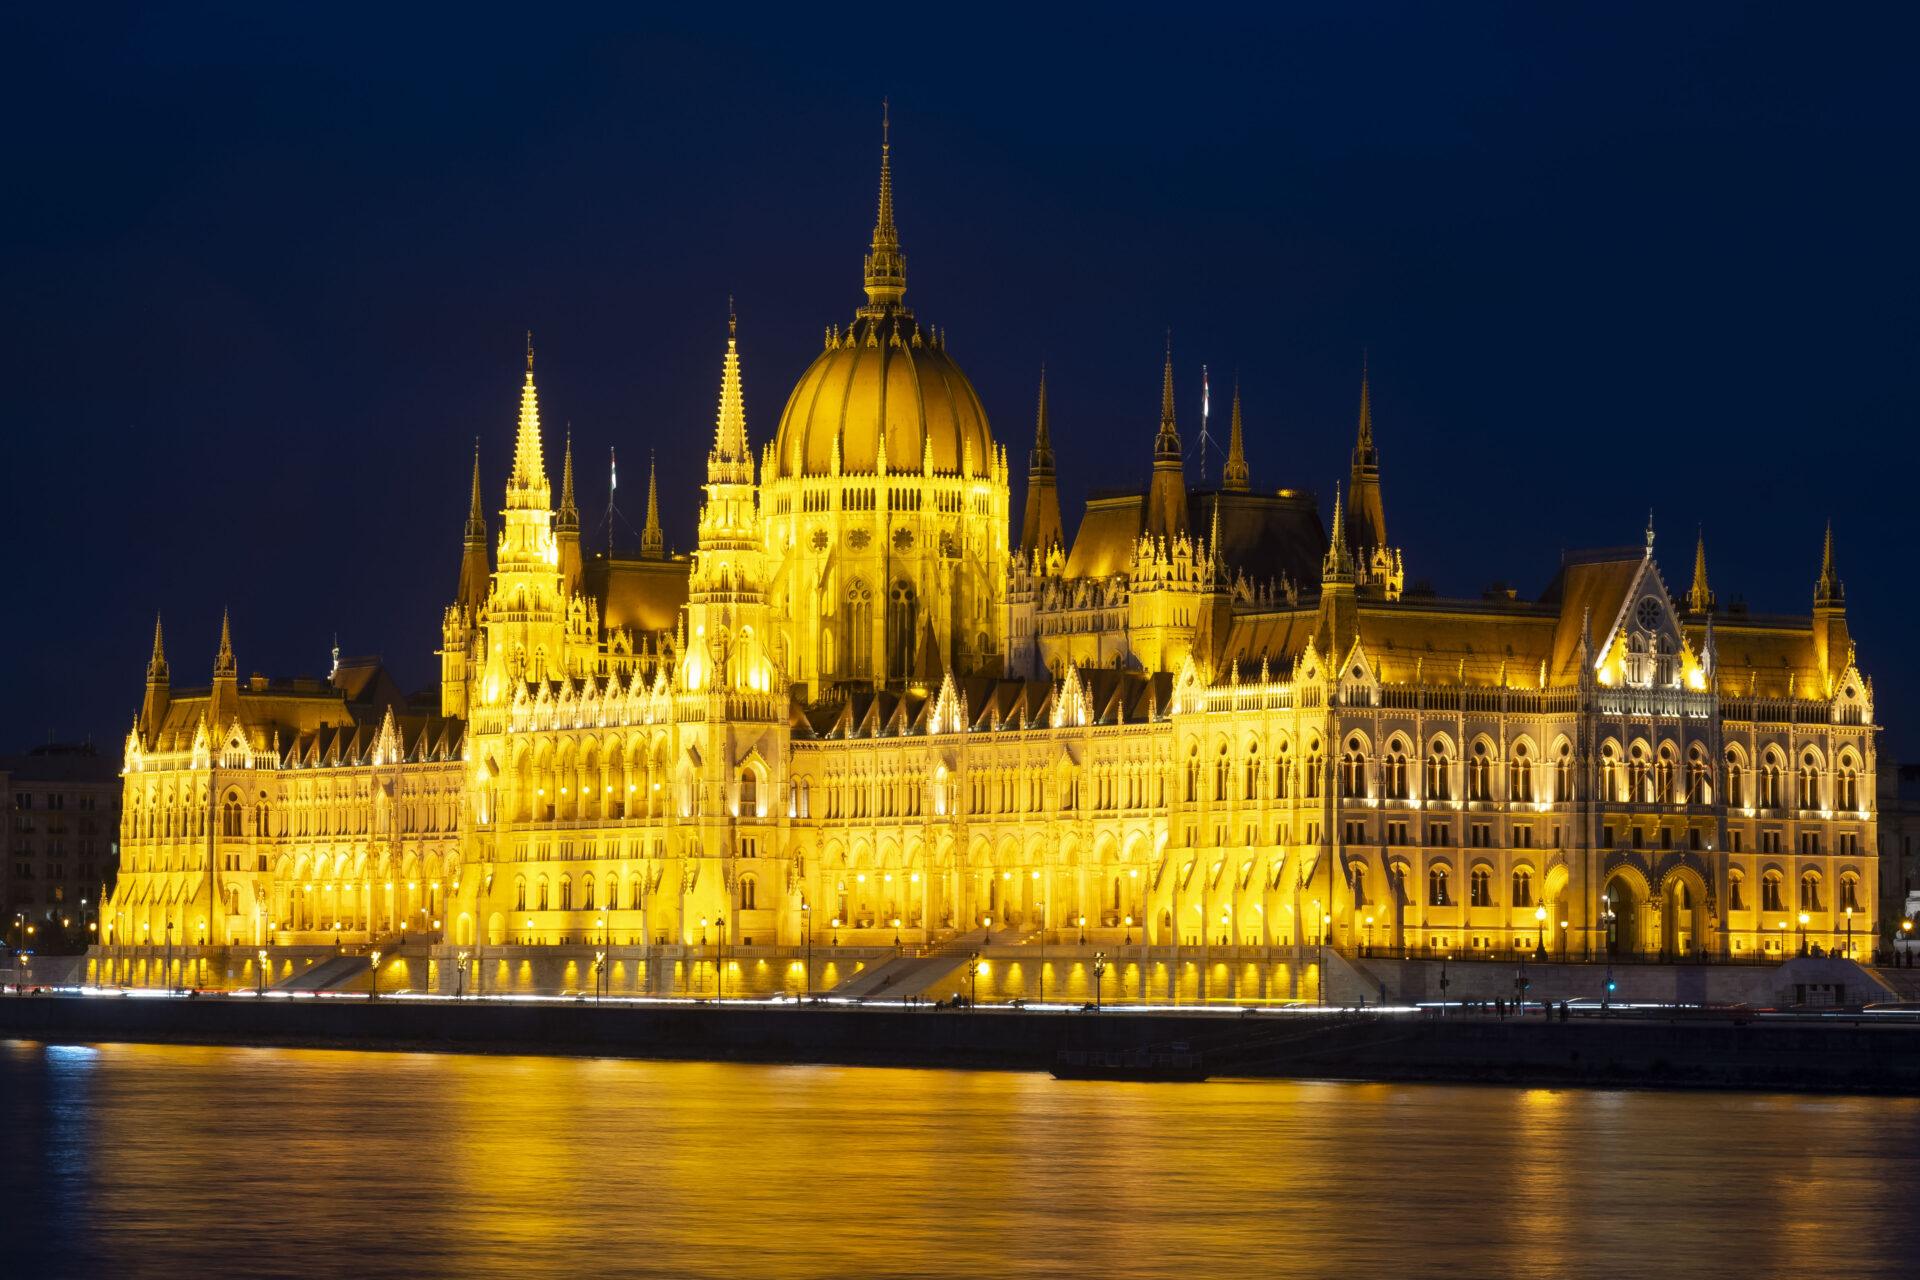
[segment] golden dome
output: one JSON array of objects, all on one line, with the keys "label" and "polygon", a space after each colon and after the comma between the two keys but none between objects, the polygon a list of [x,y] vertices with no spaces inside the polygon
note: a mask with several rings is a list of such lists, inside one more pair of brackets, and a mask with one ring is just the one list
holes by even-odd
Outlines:
[{"label": "golden dome", "polygon": [[776,477],[831,475],[835,442],[839,442],[841,472],[855,474],[877,472],[883,439],[888,472],[921,472],[929,449],[934,470],[957,474],[968,459],[975,474],[990,473],[996,455],[985,414],[972,384],[946,354],[944,339],[930,327],[923,331],[901,300],[905,290],[905,263],[893,217],[889,147],[884,131],[878,214],[865,267],[867,301],[845,333],[831,332],[826,347],[802,376],[783,409],[774,444]]},{"label": "golden dome", "polygon": [[893,309],[879,317],[861,316],[847,334],[821,353],[799,380],[784,409],[775,441],[776,475],[830,475],[835,439],[840,441],[842,473],[876,472],[883,435],[888,472],[920,472],[929,446],[935,471],[957,473],[967,457],[975,474],[989,472],[995,455],[987,419],[974,387],[938,343],[926,341],[906,313]]}]

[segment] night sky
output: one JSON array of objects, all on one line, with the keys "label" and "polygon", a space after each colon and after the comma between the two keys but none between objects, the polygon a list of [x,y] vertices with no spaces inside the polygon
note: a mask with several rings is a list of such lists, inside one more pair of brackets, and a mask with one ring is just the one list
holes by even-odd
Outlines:
[{"label": "night sky", "polygon": [[1163,334],[1172,328],[1182,431],[1196,431],[1202,362],[1212,368],[1216,431],[1239,371],[1255,485],[1332,489],[1346,475],[1363,348],[1369,350],[1389,525],[1412,578],[1470,597],[1498,579],[1537,595],[1567,548],[1638,543],[1652,507],[1669,586],[1685,589],[1696,526],[1705,526],[1714,589],[1761,612],[1809,609],[1824,521],[1833,517],[1852,624],[1893,747],[1920,744],[1914,589],[1916,119],[1914,7],[1336,5],[1243,16],[1194,6],[999,12],[972,6],[800,6],[776,21],[741,10],[554,26],[542,5],[396,21],[386,9],[244,7],[69,18],[66,6],[16,6],[1,20],[10,157],[4,227],[4,534],[12,556],[0,660],[0,750],[89,736],[116,751],[138,703],[154,613],[164,610],[176,686],[207,682],[223,606],[231,607],[240,672],[323,673],[336,630],[346,653],[382,653],[408,688],[435,681],[439,616],[455,585],[473,437],[480,437],[487,498],[500,505],[527,328],[534,330],[551,468],[572,422],[584,524],[604,520],[607,447],[620,450],[622,510],[641,524],[647,452],[658,449],[668,542],[690,545],[732,293],[756,449],[829,325],[852,315],[874,209],[881,97],[889,95],[909,305],[948,336],[1016,463],[1016,513],[1044,360],[1069,528],[1088,489],[1145,482],[1156,427]]}]

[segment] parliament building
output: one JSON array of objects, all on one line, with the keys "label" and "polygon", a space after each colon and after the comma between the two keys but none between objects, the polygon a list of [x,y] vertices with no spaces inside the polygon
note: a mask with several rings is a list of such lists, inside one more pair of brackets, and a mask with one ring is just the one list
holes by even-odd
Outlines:
[{"label": "parliament building", "polygon": [[1020,511],[1011,501],[1015,465],[943,333],[910,309],[886,144],[861,306],[825,334],[770,432],[751,428],[739,337],[728,324],[695,550],[667,555],[654,483],[637,552],[584,555],[570,446],[553,481],[530,350],[502,508],[490,512],[477,458],[434,692],[406,695],[377,662],[341,661],[315,679],[242,678],[226,622],[208,683],[177,688],[158,624],[139,713],[126,739],[119,876],[100,918],[103,972],[121,978],[161,953],[223,958],[230,976],[303,948],[382,949],[425,958],[443,991],[565,956],[566,985],[679,991],[718,955],[742,989],[819,988],[818,957],[1057,947],[1060,954],[1275,962],[1329,945],[1342,954],[1757,960],[1819,949],[1867,957],[1878,933],[1873,689],[1856,664],[1830,529],[1806,615],[1773,618],[1716,602],[1701,543],[1669,580],[1650,528],[1632,546],[1565,555],[1542,594],[1443,598],[1408,575],[1409,550],[1389,535],[1381,451],[1363,373],[1350,474],[1324,507],[1306,488],[1257,483],[1235,390],[1226,468],[1213,487],[1191,483],[1168,353],[1158,406],[1142,405],[1137,486],[1091,499],[1071,535],[1062,519],[1043,377]]}]

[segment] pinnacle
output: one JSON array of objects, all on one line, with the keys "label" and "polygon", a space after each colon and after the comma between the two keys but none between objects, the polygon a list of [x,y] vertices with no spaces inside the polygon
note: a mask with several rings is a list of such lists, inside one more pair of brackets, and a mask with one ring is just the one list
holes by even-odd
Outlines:
[{"label": "pinnacle", "polygon": [[1229,453],[1223,474],[1223,486],[1230,491],[1243,492],[1249,488],[1249,470],[1245,459],[1244,442],[1239,383],[1236,376],[1232,402]]}]

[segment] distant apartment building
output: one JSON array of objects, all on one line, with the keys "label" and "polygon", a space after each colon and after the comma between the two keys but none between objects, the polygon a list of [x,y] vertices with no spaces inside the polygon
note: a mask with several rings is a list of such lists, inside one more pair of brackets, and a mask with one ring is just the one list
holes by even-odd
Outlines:
[{"label": "distant apartment building", "polygon": [[7,819],[0,835],[0,900],[4,901],[7,944],[52,952],[82,950],[92,939],[100,901],[112,888],[117,868],[121,782],[118,762],[98,754],[92,746],[53,744],[20,755],[0,757],[0,809]]}]

